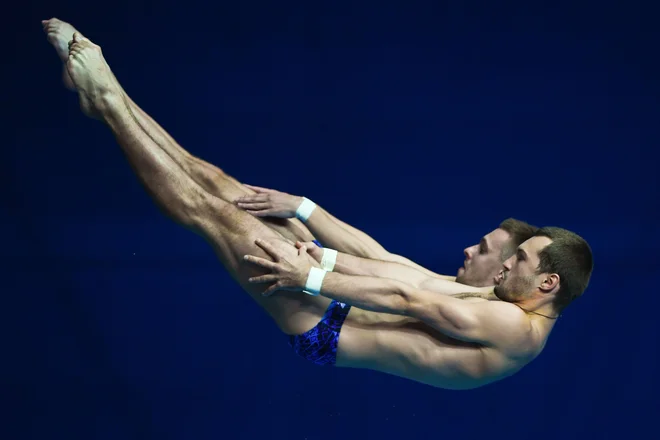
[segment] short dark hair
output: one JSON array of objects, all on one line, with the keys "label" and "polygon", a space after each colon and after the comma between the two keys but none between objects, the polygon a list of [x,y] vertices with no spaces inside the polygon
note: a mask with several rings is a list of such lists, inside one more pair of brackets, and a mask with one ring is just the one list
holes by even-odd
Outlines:
[{"label": "short dark hair", "polygon": [[511,241],[502,250],[502,261],[505,261],[513,255],[521,244],[534,236],[539,228],[531,225],[523,221],[512,218],[508,218],[500,223],[499,227],[511,235]]},{"label": "short dark hair", "polygon": [[588,286],[593,268],[593,257],[591,249],[585,239],[570,231],[556,227],[543,227],[537,231],[536,236],[551,238],[552,242],[539,253],[540,262],[537,271],[541,273],[557,273],[560,278],[560,288],[556,296],[554,303],[555,310],[559,313],[574,300],[582,295]]}]

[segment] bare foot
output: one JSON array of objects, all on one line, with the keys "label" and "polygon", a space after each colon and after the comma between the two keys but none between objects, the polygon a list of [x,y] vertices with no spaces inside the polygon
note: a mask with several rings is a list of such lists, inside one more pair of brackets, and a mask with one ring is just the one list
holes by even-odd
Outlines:
[{"label": "bare foot", "polygon": [[76,32],[73,36],[73,40],[69,47],[69,53],[66,65],[68,72],[75,87],[79,94],[81,108],[86,115],[97,119],[116,104],[123,102],[123,96],[106,61],[102,55],[100,47]]},{"label": "bare foot", "polygon": [[73,34],[78,32],[72,25],[56,18],[50,18],[52,19],[42,21],[44,31],[47,35],[47,39],[54,47],[58,56],[63,64],[62,77],[65,87],[75,92],[75,87],[70,77],[66,67],[69,55],[69,44],[73,39]]}]

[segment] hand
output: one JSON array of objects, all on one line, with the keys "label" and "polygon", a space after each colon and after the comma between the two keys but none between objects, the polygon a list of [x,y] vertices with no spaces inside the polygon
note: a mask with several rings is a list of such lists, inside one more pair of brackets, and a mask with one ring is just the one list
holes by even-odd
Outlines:
[{"label": "hand", "polygon": [[264,296],[269,296],[278,290],[300,291],[304,289],[310,270],[313,266],[311,257],[307,255],[307,250],[306,246],[301,244],[296,255],[292,257],[287,257],[268,242],[258,239],[254,242],[275,260],[271,261],[251,255],[244,256],[244,260],[270,270],[272,273],[257,277],[253,277],[248,280],[251,283],[273,283],[263,293]]},{"label": "hand", "polygon": [[315,260],[319,263],[322,261],[324,250],[317,245],[316,243],[312,242],[306,242],[302,243],[298,241],[295,244],[296,248],[301,249],[303,246],[307,248],[307,253]]},{"label": "hand", "polygon": [[257,192],[257,194],[242,196],[235,200],[238,207],[255,216],[260,217],[267,217],[292,218],[296,216],[296,212],[304,198],[275,190],[248,185],[245,186]]}]

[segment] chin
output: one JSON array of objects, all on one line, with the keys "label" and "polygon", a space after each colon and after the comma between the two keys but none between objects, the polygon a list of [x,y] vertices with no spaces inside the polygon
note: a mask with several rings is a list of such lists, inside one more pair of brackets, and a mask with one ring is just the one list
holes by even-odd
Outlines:
[{"label": "chin", "polygon": [[509,293],[505,287],[505,286],[500,285],[496,285],[493,290],[494,294],[501,300],[504,301],[510,301]]},{"label": "chin", "polygon": [[468,278],[464,276],[457,276],[455,280],[454,280],[456,283],[471,287],[477,288],[478,287],[485,287],[485,286]]}]

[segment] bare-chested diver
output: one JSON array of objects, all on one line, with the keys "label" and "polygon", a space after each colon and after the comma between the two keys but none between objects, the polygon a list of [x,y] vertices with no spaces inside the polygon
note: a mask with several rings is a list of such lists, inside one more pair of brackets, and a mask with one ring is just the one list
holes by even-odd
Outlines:
[{"label": "bare-chested diver", "polygon": [[[238,283],[267,311],[283,332],[295,338],[311,333],[307,341],[326,353],[332,365],[365,368],[385,372],[442,388],[467,389],[484,385],[515,373],[540,353],[559,313],[586,288],[592,268],[591,252],[585,241],[573,233],[558,228],[544,228],[518,248],[517,253],[504,264],[504,272],[494,292],[502,301],[471,303],[424,290],[392,279],[364,276],[360,277],[322,271],[303,246],[298,250],[283,239],[282,235],[233,205],[232,201],[245,194],[225,173],[216,178],[216,196],[206,192],[167,152],[168,135],[146,133],[98,47],[77,33],[70,47],[67,68],[85,114],[103,121],[113,133],[138,177],[154,200],[170,218],[201,235],[212,245],[225,267]],[[316,296],[285,290],[267,298],[262,295],[263,287],[249,281],[277,282],[279,287],[298,290],[304,288]],[[465,286],[444,280],[445,293],[459,293]],[[309,286],[310,275],[322,273],[320,285]],[[350,313],[351,305],[362,308]],[[249,253],[251,262],[243,259]]]}]

